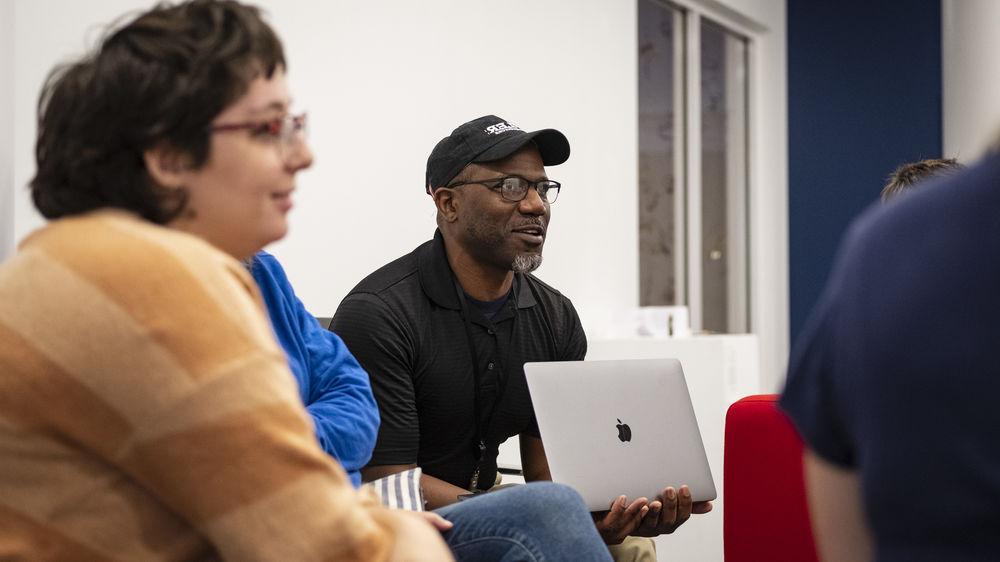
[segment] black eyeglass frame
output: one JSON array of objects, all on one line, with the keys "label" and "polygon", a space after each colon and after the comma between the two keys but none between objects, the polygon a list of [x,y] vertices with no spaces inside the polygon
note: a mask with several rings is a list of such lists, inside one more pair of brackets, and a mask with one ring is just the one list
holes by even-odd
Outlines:
[{"label": "black eyeglass frame", "polygon": [[[482,185],[490,189],[498,192],[504,200],[512,202],[520,202],[526,197],[529,189],[533,187],[539,195],[542,201],[550,205],[554,203],[558,198],[561,186],[560,182],[548,179],[533,181],[518,175],[508,175],[498,178],[468,181],[452,183],[444,187],[451,188],[474,184]],[[527,185],[520,197],[516,198],[509,196],[509,191],[504,189],[504,183],[509,179],[516,179],[527,184]],[[550,200],[548,194],[554,188],[555,194]]]}]

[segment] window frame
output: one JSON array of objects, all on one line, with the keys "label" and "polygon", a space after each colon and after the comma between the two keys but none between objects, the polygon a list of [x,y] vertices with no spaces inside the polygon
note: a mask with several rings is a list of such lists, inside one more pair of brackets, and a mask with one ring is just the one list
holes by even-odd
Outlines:
[{"label": "window frame", "polygon": [[730,230],[745,233],[739,266],[745,275],[728,277],[729,317],[735,318],[752,334],[754,316],[752,276],[754,231],[751,208],[755,186],[752,171],[755,155],[750,140],[755,121],[754,116],[753,82],[757,73],[754,61],[755,34],[761,29],[738,14],[692,0],[645,0],[669,9],[680,10],[682,25],[674,53],[674,67],[679,69],[680,84],[675,84],[674,112],[682,129],[682,142],[675,146],[674,160],[677,200],[675,207],[675,240],[679,246],[675,249],[674,272],[678,304],[687,305],[692,331],[702,331],[704,313],[702,284],[702,202],[701,31],[702,19],[707,19],[744,39],[746,46],[746,120],[741,141],[745,147],[746,170],[745,187],[741,194],[743,213]]}]

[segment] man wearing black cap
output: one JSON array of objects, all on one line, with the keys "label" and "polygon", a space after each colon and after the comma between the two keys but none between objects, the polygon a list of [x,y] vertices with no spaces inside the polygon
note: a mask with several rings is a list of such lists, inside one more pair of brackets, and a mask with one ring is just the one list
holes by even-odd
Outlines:
[{"label": "man wearing black cap", "polygon": [[[354,288],[339,307],[331,326],[369,373],[382,421],[372,460],[362,473],[367,481],[419,465],[423,470],[422,486],[431,508],[453,503],[462,496],[491,488],[497,480],[496,456],[500,442],[519,434],[525,480],[551,479],[523,372],[525,361],[583,360],[588,345],[579,318],[570,300],[529,273],[539,267],[552,206],[560,192],[560,184],[546,177],[545,167],[565,163],[571,150],[565,135],[551,128],[529,133],[496,116],[485,116],[461,125],[437,144],[428,159],[425,188],[436,204],[438,229],[433,239],[371,274]],[[621,497],[608,512],[595,517],[599,531],[607,544],[618,544],[628,535],[652,536],[672,531],[691,515],[691,497],[670,489],[651,503],[642,497],[629,504]]]}]

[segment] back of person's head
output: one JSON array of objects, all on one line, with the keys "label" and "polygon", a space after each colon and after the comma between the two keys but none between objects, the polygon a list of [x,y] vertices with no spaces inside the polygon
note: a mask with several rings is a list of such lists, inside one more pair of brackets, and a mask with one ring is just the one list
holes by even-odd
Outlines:
[{"label": "back of person's head", "polygon": [[49,76],[38,101],[37,172],[30,184],[34,203],[44,217],[51,219],[78,214],[104,207],[122,208],[162,225],[184,210],[187,197],[183,190],[167,190],[157,185],[147,172],[143,153],[156,146],[176,150],[192,168],[200,168],[209,157],[211,120],[246,91],[251,81],[261,75],[269,77],[278,69],[286,67],[282,44],[272,29],[261,18],[258,9],[229,0],[194,0],[176,5],[161,4],[108,34],[93,51],[78,61],[56,68]]},{"label": "back of person's head", "polygon": [[964,167],[954,158],[939,158],[935,159],[927,159],[901,165],[889,176],[888,180],[881,193],[881,200],[884,202],[911,188],[915,185],[929,178],[957,171]]}]

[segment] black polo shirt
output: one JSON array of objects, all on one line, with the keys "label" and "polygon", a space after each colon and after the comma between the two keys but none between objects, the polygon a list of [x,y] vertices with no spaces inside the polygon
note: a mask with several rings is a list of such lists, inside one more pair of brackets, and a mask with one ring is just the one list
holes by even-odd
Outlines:
[{"label": "black polo shirt", "polygon": [[[471,346],[454,278],[446,257],[442,235],[438,230],[432,240],[372,273],[355,287],[339,306],[331,326],[370,375],[374,395],[380,407],[381,425],[370,465],[417,464],[428,474],[467,489],[479,456],[477,435],[482,431],[487,450],[480,474],[481,488],[493,483],[495,477],[497,448],[503,441],[522,432],[538,437],[538,430],[523,371],[524,362],[584,359],[588,342],[571,301],[530,274],[516,274],[510,298],[493,320],[487,320],[476,306],[466,306],[471,330]],[[480,424],[476,423],[476,384],[473,376],[479,376]]]}]

